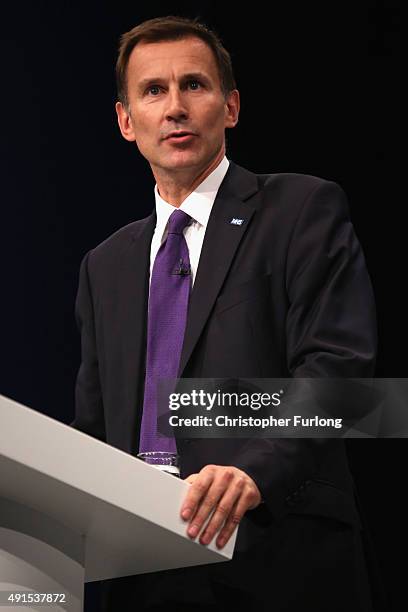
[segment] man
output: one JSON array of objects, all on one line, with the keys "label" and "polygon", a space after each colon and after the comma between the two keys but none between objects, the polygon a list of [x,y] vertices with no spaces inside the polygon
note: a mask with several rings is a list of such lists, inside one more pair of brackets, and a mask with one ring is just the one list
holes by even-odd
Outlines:
[{"label": "man", "polygon": [[[350,222],[345,194],[337,184],[311,176],[295,174],[255,175],[225,157],[225,129],[237,125],[240,105],[229,56],[216,35],[197,22],[175,17],[148,20],[122,36],[117,68],[118,98],[116,109],[121,133],[149,161],[155,180],[155,210],[148,218],[126,225],[83,258],[76,307],[82,342],[82,362],[77,381],[75,427],[133,455],[159,442],[153,429],[156,381],[162,375],[198,378],[213,377],[364,377],[373,375],[376,349],[375,315],[371,287],[361,250]],[[182,474],[192,485],[180,511],[189,536],[205,545],[214,540],[222,548],[240,523],[234,556],[231,562],[108,581],[103,584],[103,610],[231,610],[242,606],[247,610],[372,610],[361,545],[360,524],[342,440],[297,439],[177,440]],[[181,264],[166,277],[169,253]],[[200,528],[213,510],[214,514],[203,534]]]}]

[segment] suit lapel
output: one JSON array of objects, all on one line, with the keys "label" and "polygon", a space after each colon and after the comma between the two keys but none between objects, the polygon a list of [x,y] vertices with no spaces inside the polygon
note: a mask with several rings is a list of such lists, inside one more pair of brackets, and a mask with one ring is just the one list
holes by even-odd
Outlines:
[{"label": "suit lapel", "polygon": [[126,444],[126,449],[130,452],[138,448],[142,399],[143,395],[147,322],[147,312],[150,260],[150,246],[156,223],[155,209],[149,217],[135,224],[135,228],[121,260],[121,266],[118,272],[121,276],[121,282],[126,289],[123,293],[124,298],[121,309],[121,329],[127,331],[122,335],[123,351],[126,357],[122,364],[126,371],[124,373],[125,379],[128,383],[126,392],[128,409],[126,415],[122,415],[125,420],[124,429],[129,437]]},{"label": "suit lapel", "polygon": [[210,216],[200,257],[198,269],[190,299],[189,310],[179,370],[179,377],[181,377],[208,318],[226,277],[237,249],[248,227],[255,209],[252,203],[247,202],[249,198],[258,192],[257,176],[230,161],[230,167],[218,191]]},{"label": "suit lapel", "polygon": [[138,343],[140,340],[139,336],[143,336],[146,327],[147,307],[149,281],[150,263],[150,252],[151,242],[156,223],[156,213],[154,209],[153,212],[136,227],[132,235],[132,239],[130,247],[129,268],[129,274],[132,276],[130,286],[133,299],[129,300],[132,304],[132,320],[136,327]]}]

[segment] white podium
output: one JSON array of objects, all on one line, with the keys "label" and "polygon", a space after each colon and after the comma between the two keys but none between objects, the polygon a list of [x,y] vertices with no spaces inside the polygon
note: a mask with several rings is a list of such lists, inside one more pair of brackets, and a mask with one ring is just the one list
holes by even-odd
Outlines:
[{"label": "white podium", "polygon": [[[187,525],[179,516],[182,501],[190,485],[100,441],[5,397],[0,395],[0,611],[32,610],[80,612],[83,608],[84,582],[101,580],[149,572],[229,560],[232,556],[237,532],[220,552],[213,542],[206,547],[186,536]],[[6,602],[10,592],[20,594],[20,608]]]}]

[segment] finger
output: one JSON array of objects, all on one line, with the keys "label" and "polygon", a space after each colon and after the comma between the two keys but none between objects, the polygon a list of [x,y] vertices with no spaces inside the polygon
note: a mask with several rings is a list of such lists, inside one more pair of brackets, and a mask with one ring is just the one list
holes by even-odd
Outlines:
[{"label": "finger", "polygon": [[[199,505],[196,513],[193,517],[188,531],[188,535],[193,538],[197,536],[206,521],[217,506],[218,502],[224,495],[234,477],[234,473],[233,469],[217,467],[214,479],[206,494],[202,499]],[[224,515],[224,520],[226,516]]]},{"label": "finger", "polygon": [[229,540],[231,536],[241,521],[245,513],[253,504],[255,494],[252,488],[248,488],[246,493],[242,494],[237,501],[220,532],[216,541],[217,548],[222,548]]},{"label": "finger", "polygon": [[225,523],[236,505],[240,497],[245,486],[245,479],[241,477],[236,478],[227,491],[218,503],[215,511],[200,537],[200,543],[206,545],[210,543],[215,535]]},{"label": "finger", "polygon": [[195,473],[190,475],[184,479],[185,481],[191,484],[193,484],[194,480],[197,478],[198,474]]},{"label": "finger", "polygon": [[189,520],[195,515],[199,503],[206,493],[213,479],[213,469],[206,469],[211,466],[207,466],[201,470],[201,471],[194,480],[187,494],[181,509],[181,515],[184,520]]}]

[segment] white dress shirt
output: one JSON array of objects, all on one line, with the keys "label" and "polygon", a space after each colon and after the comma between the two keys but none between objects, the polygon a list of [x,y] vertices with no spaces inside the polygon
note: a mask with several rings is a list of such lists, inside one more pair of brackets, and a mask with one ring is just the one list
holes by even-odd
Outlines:
[{"label": "white dress shirt", "polygon": [[[225,156],[220,163],[182,203],[179,208],[189,215],[194,221],[183,230],[189,252],[192,280],[193,285],[197,271],[201,251],[206,229],[212,208],[219,188],[229,167],[229,161]],[[161,245],[167,237],[167,228],[169,217],[176,208],[161,198],[156,184],[154,189],[155,197],[157,221],[151,244],[150,261],[150,279],[155,258]]]}]

